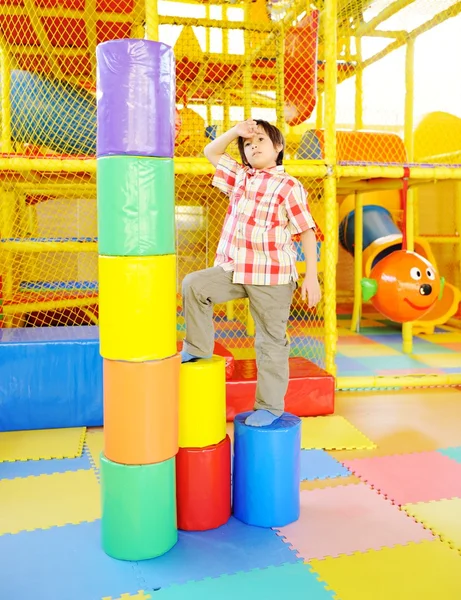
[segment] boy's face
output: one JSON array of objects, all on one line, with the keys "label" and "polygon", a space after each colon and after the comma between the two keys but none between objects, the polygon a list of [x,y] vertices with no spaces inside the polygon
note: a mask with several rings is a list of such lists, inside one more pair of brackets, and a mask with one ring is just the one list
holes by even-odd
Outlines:
[{"label": "boy's face", "polygon": [[252,168],[263,169],[275,166],[278,155],[284,146],[279,145],[275,146],[269,137],[261,126],[257,126],[256,134],[251,138],[244,139],[244,150],[246,159]]}]

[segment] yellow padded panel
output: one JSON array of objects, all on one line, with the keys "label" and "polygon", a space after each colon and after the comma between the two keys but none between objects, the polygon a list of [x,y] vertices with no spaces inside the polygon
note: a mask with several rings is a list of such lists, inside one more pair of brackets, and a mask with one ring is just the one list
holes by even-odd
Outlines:
[{"label": "yellow padded panel", "polygon": [[100,330],[100,350],[103,357],[111,360],[142,361],[162,359],[176,354],[176,255],[171,255],[146,257],[119,257],[99,256],[99,308]]},{"label": "yellow padded panel", "polygon": [[213,356],[212,358],[182,364],[180,371],[179,431],[179,447],[183,448],[198,447],[204,447],[216,444],[223,440],[226,435],[226,388],[225,361],[223,357]]}]

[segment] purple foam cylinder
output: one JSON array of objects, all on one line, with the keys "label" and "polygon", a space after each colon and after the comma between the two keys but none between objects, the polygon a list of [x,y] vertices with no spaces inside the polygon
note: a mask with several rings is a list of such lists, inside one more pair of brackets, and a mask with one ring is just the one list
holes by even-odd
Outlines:
[{"label": "purple foam cylinder", "polygon": [[96,51],[97,61],[97,156],[120,155],[129,155],[173,158],[174,146],[175,98],[175,57],[171,47],[162,43],[139,39],[119,39],[98,44]]}]

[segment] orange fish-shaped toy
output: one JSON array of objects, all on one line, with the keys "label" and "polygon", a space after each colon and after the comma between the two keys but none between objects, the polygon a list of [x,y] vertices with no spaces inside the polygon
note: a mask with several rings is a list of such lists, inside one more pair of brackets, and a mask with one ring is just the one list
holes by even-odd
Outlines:
[{"label": "orange fish-shaped toy", "polygon": [[443,291],[444,281],[428,260],[416,253],[404,250],[399,250],[393,252],[379,261],[372,269],[369,278],[362,279],[362,294],[365,301],[370,300],[375,309],[392,321],[401,323],[415,321],[429,312],[441,296]]}]

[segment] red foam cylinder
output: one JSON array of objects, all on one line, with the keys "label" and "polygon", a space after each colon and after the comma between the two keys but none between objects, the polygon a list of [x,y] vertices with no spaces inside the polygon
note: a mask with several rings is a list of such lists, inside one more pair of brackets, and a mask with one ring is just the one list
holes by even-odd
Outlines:
[{"label": "red foam cylinder", "polygon": [[192,531],[202,531],[216,528],[224,524],[229,520],[231,513],[231,446],[230,439],[227,434],[225,439],[216,445],[200,448],[180,448],[176,458],[177,514],[178,529]]}]

